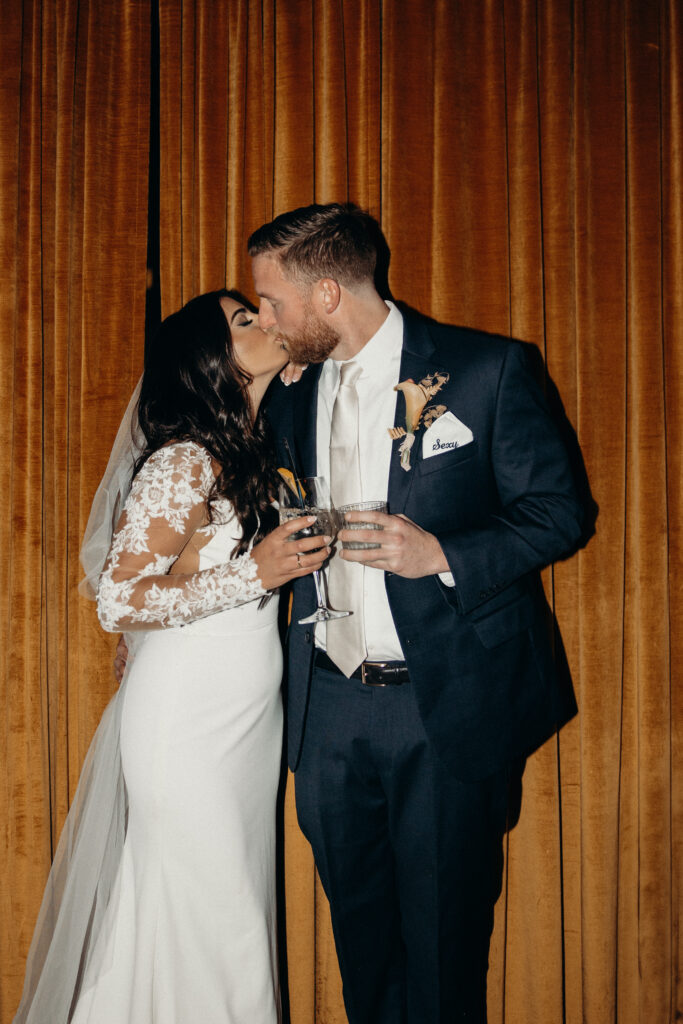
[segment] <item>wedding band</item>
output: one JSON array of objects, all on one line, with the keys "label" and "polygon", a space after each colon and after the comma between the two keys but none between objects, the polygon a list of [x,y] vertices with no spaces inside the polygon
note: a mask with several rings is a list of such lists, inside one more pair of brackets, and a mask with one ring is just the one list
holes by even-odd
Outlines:
[{"label": "wedding band", "polygon": [[300,557],[300,553],[297,552],[296,554],[297,564],[298,568],[301,569],[302,567]]}]

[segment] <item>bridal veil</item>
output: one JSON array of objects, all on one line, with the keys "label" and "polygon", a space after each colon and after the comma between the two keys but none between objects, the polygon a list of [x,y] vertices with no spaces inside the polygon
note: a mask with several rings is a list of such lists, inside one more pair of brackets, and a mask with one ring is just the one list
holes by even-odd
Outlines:
[{"label": "bridal veil", "polygon": [[[120,756],[120,721],[127,676],[134,654],[134,634],[126,637],[129,650],[128,664],[120,688],[105,709],[85,760],[76,793],[65,822],[48,879],[28,957],[22,998],[13,1024],[68,1024],[79,996],[106,967],[110,948],[107,931],[117,915],[109,913],[118,897],[119,870],[126,829],[127,803]],[[141,385],[139,381],[119,428],[105,473],[94,498],[80,555],[85,575],[79,589],[85,596],[95,599],[98,580],[108,553],[115,525],[129,491],[135,462],[144,444],[136,413]]]}]

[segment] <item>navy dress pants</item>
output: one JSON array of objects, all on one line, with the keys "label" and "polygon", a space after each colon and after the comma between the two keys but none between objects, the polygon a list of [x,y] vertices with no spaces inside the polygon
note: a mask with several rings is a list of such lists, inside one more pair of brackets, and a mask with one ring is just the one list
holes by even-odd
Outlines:
[{"label": "navy dress pants", "polygon": [[502,840],[506,825],[509,780],[507,772],[476,783],[461,782],[439,761],[424,732],[411,683],[372,688],[315,666],[301,759],[295,778],[298,819],[311,845],[319,874],[330,903],[336,947],[343,981],[345,1007],[350,1024],[442,1024],[454,1022],[486,1023],[486,977],[494,904],[500,892],[502,871]]}]

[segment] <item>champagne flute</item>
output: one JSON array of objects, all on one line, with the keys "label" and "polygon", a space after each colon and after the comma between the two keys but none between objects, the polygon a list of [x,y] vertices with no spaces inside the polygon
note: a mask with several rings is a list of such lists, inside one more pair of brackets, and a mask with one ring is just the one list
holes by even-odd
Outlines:
[{"label": "champagne flute", "polygon": [[[297,517],[315,515],[315,522],[290,535],[290,540],[295,541],[303,537],[328,535],[333,541],[338,531],[338,517],[331,501],[329,485],[325,477],[309,477],[294,480],[292,487],[285,482],[279,484],[279,519],[281,524]],[[325,597],[321,570],[314,570],[313,574],[316,592],[317,607],[312,614],[299,620],[299,624],[315,623],[349,616],[350,611],[337,611],[328,607]]]}]

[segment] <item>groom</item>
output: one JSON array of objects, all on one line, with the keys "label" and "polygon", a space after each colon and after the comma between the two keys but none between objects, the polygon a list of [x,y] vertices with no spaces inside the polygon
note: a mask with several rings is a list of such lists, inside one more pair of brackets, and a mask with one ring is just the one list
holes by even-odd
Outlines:
[{"label": "groom", "polygon": [[340,540],[378,541],[380,547],[336,552],[329,569],[332,603],[354,615],[315,627],[296,624],[316,606],[311,577],[295,582],[289,641],[288,698],[288,758],[296,777],[296,808],[329,900],[349,1024],[407,1024],[486,1020],[486,973],[494,904],[501,888],[501,841],[506,824],[509,781],[515,765],[550,736],[564,717],[549,644],[539,570],[577,546],[581,517],[567,457],[518,343],[474,331],[429,323],[384,301],[375,288],[375,221],[356,207],[331,204],[287,212],[254,232],[249,242],[261,327],[282,337],[294,362],[315,364],[293,388],[276,387],[268,409],[286,466],[283,441],[287,437],[301,475],[330,475],[334,494],[355,492],[355,500],[388,500],[389,511],[354,516],[380,529],[342,530]]}]

